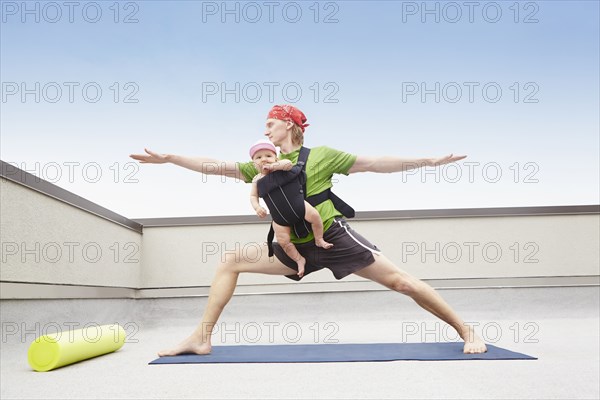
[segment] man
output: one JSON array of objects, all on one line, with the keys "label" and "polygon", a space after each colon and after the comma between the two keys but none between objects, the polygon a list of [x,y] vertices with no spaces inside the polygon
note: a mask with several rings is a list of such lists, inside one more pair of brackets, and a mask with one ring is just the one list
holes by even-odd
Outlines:
[{"label": "man", "polygon": [[[351,228],[329,199],[315,206],[322,218],[325,232],[324,239],[334,245],[331,249],[323,250],[314,245],[312,235],[302,239],[292,236],[292,240],[306,261],[305,276],[324,267],[330,269],[339,280],[352,273],[375,282],[410,297],[423,308],[452,326],[464,341],[463,353],[482,353],[487,351],[486,345],[475,333],[473,328],[465,323],[433,288],[399,268],[366,239]],[[191,335],[175,347],[159,352],[159,356],[175,355],[185,353],[207,354],[211,352],[211,333],[221,313],[233,294],[240,273],[259,273],[286,276],[291,279],[299,280],[296,263],[275,243],[275,261],[269,258],[266,244],[261,250],[259,259],[248,259],[243,253],[228,252],[218,267],[209,292],[209,297],[201,322]],[[450,155],[442,158],[406,159],[391,157],[367,157],[354,155],[322,146],[311,149],[306,165],[307,179],[307,197],[331,187],[331,177],[333,173],[351,174],[361,172],[393,173],[426,166],[437,166],[461,160],[467,157]],[[305,129],[308,125],[304,114],[296,107],[285,105],[273,107],[267,118],[265,134],[274,145],[280,147],[280,158],[297,162]],[[259,173],[251,162],[247,163],[224,162],[204,157],[189,157],[156,153],[145,149],[147,154],[130,156],[143,163],[171,163],[206,174],[221,175],[251,183],[253,176]]]}]

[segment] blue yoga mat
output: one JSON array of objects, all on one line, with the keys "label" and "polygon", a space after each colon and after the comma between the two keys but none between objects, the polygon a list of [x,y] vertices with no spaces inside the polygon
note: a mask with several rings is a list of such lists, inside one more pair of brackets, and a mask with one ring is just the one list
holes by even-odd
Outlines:
[{"label": "blue yoga mat", "polygon": [[448,343],[386,343],[364,344],[319,344],[297,345],[255,345],[213,346],[211,354],[207,355],[184,354],[176,356],[165,356],[150,362],[149,364],[219,363],[310,363],[333,362],[363,362],[409,360],[435,361],[440,360],[497,360],[538,359],[531,356],[511,351],[487,344],[488,352],[481,354],[463,354],[463,343],[457,342]]}]

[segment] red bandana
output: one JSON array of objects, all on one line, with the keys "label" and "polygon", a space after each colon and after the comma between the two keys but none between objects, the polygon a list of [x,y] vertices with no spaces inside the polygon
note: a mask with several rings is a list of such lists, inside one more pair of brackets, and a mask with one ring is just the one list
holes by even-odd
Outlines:
[{"label": "red bandana", "polygon": [[275,105],[270,111],[267,118],[271,118],[286,121],[291,121],[298,125],[302,130],[303,133],[305,129],[310,124],[304,124],[307,120],[306,116],[297,108],[293,106],[289,105]]}]

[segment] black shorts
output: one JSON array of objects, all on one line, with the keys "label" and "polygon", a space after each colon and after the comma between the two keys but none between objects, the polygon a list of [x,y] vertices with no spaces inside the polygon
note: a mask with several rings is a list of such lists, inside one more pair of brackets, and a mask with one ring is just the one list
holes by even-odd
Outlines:
[{"label": "black shorts", "polygon": [[[348,223],[342,218],[336,218],[331,226],[324,234],[324,240],[334,245],[330,249],[324,249],[316,246],[314,240],[306,243],[295,244],[298,251],[306,260],[304,276],[324,268],[330,269],[337,280],[341,279],[375,262],[374,253],[379,254],[380,250],[350,227]],[[296,262],[289,257],[278,243],[274,242],[273,247],[274,254],[283,264],[297,271],[298,269]],[[302,278],[297,275],[285,275],[290,279],[298,281]]]}]

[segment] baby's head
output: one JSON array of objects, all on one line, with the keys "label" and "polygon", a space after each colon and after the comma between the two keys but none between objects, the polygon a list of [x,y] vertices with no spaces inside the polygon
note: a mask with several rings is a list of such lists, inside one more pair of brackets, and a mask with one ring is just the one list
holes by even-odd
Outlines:
[{"label": "baby's head", "polygon": [[249,149],[249,154],[251,158],[258,170],[261,170],[262,165],[270,163],[273,163],[277,161],[277,154],[275,146],[271,142],[267,140],[259,140]]}]

